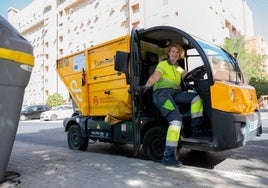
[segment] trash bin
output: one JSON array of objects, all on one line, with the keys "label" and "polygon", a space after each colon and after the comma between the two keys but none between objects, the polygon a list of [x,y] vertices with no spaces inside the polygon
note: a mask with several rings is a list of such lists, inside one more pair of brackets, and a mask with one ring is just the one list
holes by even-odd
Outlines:
[{"label": "trash bin", "polygon": [[27,40],[23,38],[13,26],[0,15],[0,182],[3,180],[10,156],[16,135],[24,95],[24,91],[29,81],[34,63],[33,48]]}]

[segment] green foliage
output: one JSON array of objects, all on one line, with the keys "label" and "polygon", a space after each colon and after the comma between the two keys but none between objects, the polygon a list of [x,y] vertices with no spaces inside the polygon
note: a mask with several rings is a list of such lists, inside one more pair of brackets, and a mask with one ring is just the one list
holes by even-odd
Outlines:
[{"label": "green foliage", "polygon": [[48,97],[46,104],[51,107],[57,106],[62,104],[63,100],[63,98],[60,94],[56,93]]},{"label": "green foliage", "polygon": [[222,47],[231,54],[238,53],[238,55],[237,60],[245,78],[249,83],[251,85],[255,87],[258,99],[261,95],[267,95],[268,93],[268,76],[264,69],[265,67],[264,65],[265,61],[268,57],[267,55],[263,55],[248,53],[245,48],[245,43],[244,38],[242,36],[232,39],[227,39],[223,45]]},{"label": "green foliage", "polygon": [[242,71],[247,81],[248,81],[252,78],[260,79],[263,80],[267,76],[264,69],[264,63],[267,58],[267,55],[263,55],[248,53],[245,48],[245,42],[243,37],[241,36],[240,36],[233,39],[227,39],[223,45],[223,48],[231,54],[238,53],[238,55],[237,60]]},{"label": "green foliage", "polygon": [[249,84],[255,87],[257,95],[257,99],[258,98],[262,95],[267,95],[268,93],[268,81],[266,80],[259,80],[255,78],[251,78],[249,82]]}]

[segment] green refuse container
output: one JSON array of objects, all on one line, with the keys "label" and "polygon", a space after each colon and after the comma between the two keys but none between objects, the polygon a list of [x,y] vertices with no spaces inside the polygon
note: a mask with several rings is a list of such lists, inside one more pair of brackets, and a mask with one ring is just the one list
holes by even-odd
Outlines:
[{"label": "green refuse container", "polygon": [[4,179],[10,156],[15,139],[17,131],[22,104],[24,95],[24,91],[29,81],[34,63],[33,48],[27,40],[23,38],[15,28],[7,21],[0,15],[0,183]]}]

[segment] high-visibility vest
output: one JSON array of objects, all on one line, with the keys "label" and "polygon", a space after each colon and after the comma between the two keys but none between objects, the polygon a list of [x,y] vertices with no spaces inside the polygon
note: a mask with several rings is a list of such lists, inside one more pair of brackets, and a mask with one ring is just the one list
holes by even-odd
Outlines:
[{"label": "high-visibility vest", "polygon": [[162,61],[157,65],[156,70],[157,71],[161,72],[162,75],[160,79],[156,82],[155,83],[153,87],[154,90],[162,88],[169,88],[176,89],[180,88],[181,78],[182,73],[184,70],[178,66],[177,65],[173,65],[167,61],[169,61],[170,60],[165,60],[163,61]]}]

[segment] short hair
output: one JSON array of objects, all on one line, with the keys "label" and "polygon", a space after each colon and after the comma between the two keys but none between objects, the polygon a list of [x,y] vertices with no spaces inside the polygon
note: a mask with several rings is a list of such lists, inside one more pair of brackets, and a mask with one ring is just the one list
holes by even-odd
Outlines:
[{"label": "short hair", "polygon": [[181,56],[178,58],[183,59],[185,55],[185,51],[183,47],[181,45],[177,44],[170,44],[168,48],[167,55],[169,58],[169,53],[172,47],[176,47],[177,48],[179,52],[179,56]]}]

